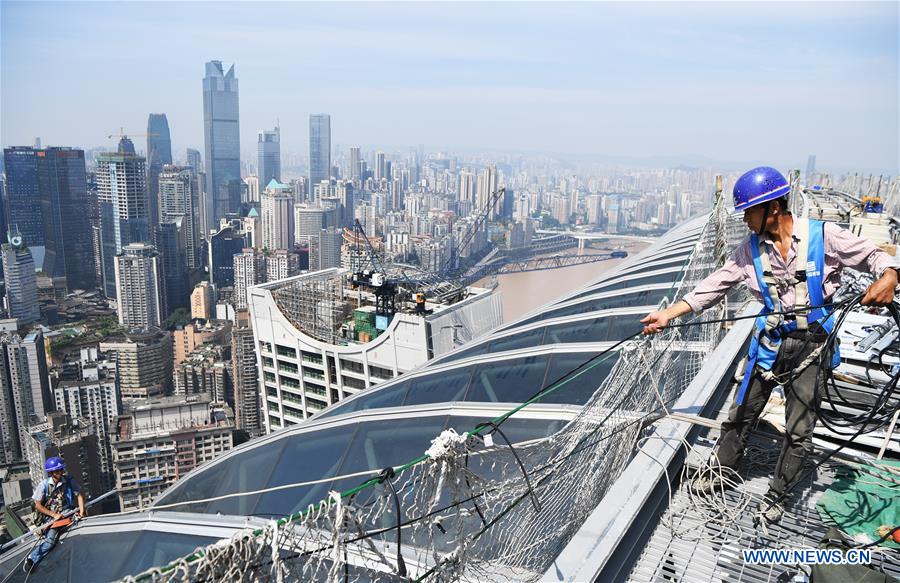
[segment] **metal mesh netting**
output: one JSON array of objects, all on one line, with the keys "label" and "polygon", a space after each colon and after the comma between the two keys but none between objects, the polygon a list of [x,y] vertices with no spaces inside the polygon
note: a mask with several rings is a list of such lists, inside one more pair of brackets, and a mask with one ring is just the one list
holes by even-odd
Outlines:
[{"label": "metal mesh netting", "polygon": [[[127,579],[131,581],[211,580],[215,581],[286,580],[390,581],[410,579],[496,581],[517,580],[538,580],[600,501],[630,459],[642,428],[682,394],[720,338],[722,306],[699,315],[694,326],[665,329],[662,333],[624,344],[615,367],[578,416],[552,437],[510,446],[502,429],[504,419],[550,392],[565,391],[567,383],[616,353],[601,354],[560,380],[537,392],[535,397],[509,413],[459,436],[451,429],[438,436],[424,456],[349,490],[303,512],[206,547],[181,560]],[[728,215],[720,202],[708,219],[690,257],[669,296],[677,300],[723,262],[728,250]],[[358,482],[345,480],[347,488]]]}]

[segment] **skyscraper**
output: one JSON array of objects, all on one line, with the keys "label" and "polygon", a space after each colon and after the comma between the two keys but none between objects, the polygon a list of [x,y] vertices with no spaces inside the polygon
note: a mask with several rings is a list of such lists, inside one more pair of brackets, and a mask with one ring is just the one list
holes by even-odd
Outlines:
[{"label": "skyscraper", "polygon": [[343,241],[343,230],[336,228],[330,227],[325,229],[321,229],[316,237],[310,237],[309,261],[310,271],[321,270],[341,266],[341,248]]},{"label": "skyscraper", "polygon": [[384,151],[378,151],[375,155],[375,180],[380,181],[387,178],[386,161],[386,157]]},{"label": "skyscraper", "polygon": [[199,219],[199,187],[196,175],[190,167],[164,166],[159,176],[159,216],[161,222],[172,221],[181,218],[185,239],[186,266],[191,270],[198,269],[201,265],[199,253],[200,242]]},{"label": "skyscraper", "polygon": [[350,180],[354,181],[354,185],[358,187],[359,186],[358,182],[360,179],[360,149],[358,146],[350,147],[350,163],[349,176]]},{"label": "skyscraper", "polygon": [[241,252],[247,244],[245,234],[234,224],[225,225],[215,233],[209,236],[209,256],[208,261],[210,282],[215,285],[217,289],[234,285],[234,255]]},{"label": "skyscraper", "polygon": [[97,158],[97,169],[96,173],[100,216],[100,242],[102,277],[102,291],[107,298],[116,298],[115,267],[115,259],[125,246],[134,242],[150,242],[149,203],[147,198],[145,159],[134,154],[133,144],[127,138],[123,138],[116,153],[101,154]]},{"label": "skyscraper", "polygon": [[182,215],[172,219],[163,221],[159,224],[157,238],[157,247],[159,252],[161,273],[164,285],[166,313],[162,317],[176,309],[188,307],[190,290],[186,256],[186,236],[185,219]]},{"label": "skyscraper", "polygon": [[205,76],[203,80],[203,98],[206,172],[205,206],[206,212],[201,221],[204,233],[217,226],[219,219],[230,213],[238,213],[240,206],[241,184],[240,161],[238,82],[233,65],[225,72],[221,61],[210,61],[205,64]]},{"label": "skyscraper", "polygon": [[83,151],[69,148],[53,148],[41,149],[16,147],[5,149],[4,153],[7,175],[7,202],[9,214],[7,224],[19,232],[31,249],[37,268],[53,278],[67,278],[69,288],[89,289],[94,287],[92,235],[87,210],[88,204],[84,156]]},{"label": "skyscraper", "polygon": [[30,147],[13,147],[4,149],[4,164],[7,178],[6,195],[7,224],[18,231],[37,256],[38,265],[42,266],[44,250],[44,232],[41,202],[41,190],[38,166],[39,154],[41,150]]},{"label": "skyscraper", "polygon": [[35,267],[32,255],[20,233],[11,233],[8,238],[8,243],[2,245],[2,263],[6,289],[5,302],[9,317],[16,319],[19,326],[30,324],[40,319],[40,314]]},{"label": "skyscraper", "polygon": [[87,188],[84,153],[81,149],[50,147],[38,153],[40,183],[42,192],[41,203],[44,227],[45,254],[42,271],[54,278],[65,277],[69,289],[94,289],[96,285],[94,269],[94,253],[92,232],[88,210],[90,203]]},{"label": "skyscraper", "polygon": [[204,169],[202,166],[201,155],[199,151],[191,148],[186,148],[186,155],[187,165],[196,173],[200,173],[204,171]]},{"label": "skyscraper", "polygon": [[149,216],[151,225],[157,225],[160,220],[158,209],[159,204],[158,177],[164,166],[172,164],[171,142],[168,122],[165,114],[160,113],[156,114],[151,113],[148,119],[147,142],[147,179],[149,203]]},{"label": "skyscraper", "polygon": [[310,175],[309,194],[313,195],[313,189],[324,180],[329,180],[331,167],[331,138],[330,115],[326,114],[311,114],[309,120],[309,159]]},{"label": "skyscraper", "polygon": [[293,192],[289,186],[281,184],[272,179],[261,196],[262,246],[270,250],[291,248],[294,238],[294,215],[293,211],[294,201]]},{"label": "skyscraper", "polygon": [[145,243],[133,243],[123,247],[122,253],[115,258],[115,279],[118,303],[118,321],[121,326],[131,329],[147,329],[154,326],[160,326],[165,317],[164,294],[160,261],[159,255],[154,247]]},{"label": "skyscraper", "polygon": [[271,180],[281,181],[280,144],[280,129],[276,126],[272,131],[266,130],[258,132],[258,180],[259,185],[268,185]]}]

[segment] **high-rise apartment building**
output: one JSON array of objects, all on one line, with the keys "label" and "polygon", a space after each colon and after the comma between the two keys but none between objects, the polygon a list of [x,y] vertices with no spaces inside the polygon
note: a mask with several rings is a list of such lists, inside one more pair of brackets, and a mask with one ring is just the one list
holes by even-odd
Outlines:
[{"label": "high-rise apartment building", "polygon": [[116,435],[112,445],[116,478],[116,485],[122,511],[139,510],[145,508],[164,490],[195,467],[218,457],[233,448],[234,415],[228,405],[213,403],[208,395],[190,396],[186,403],[184,397],[166,398],[135,408],[128,414],[119,417]]},{"label": "high-rise apartment building", "polygon": [[331,172],[331,135],[330,114],[311,114],[309,120],[309,165],[310,169],[309,194],[313,194],[312,189],[323,181],[329,180]]},{"label": "high-rise apartment building", "polygon": [[294,196],[290,186],[279,183],[273,179],[268,184],[261,197],[262,247],[270,250],[291,248],[294,240]]},{"label": "high-rise apartment building", "polygon": [[247,189],[246,202],[253,203],[258,203],[260,198],[260,181],[258,176],[251,175],[245,177],[244,180]]},{"label": "high-rise apartment building", "polygon": [[324,226],[326,209],[316,206],[311,206],[300,204],[294,206],[295,220],[295,237],[294,242],[299,245],[309,246],[310,237],[316,237]]},{"label": "high-rise apartment building", "polygon": [[[499,188],[497,170],[495,166],[488,166],[478,176],[476,200],[476,211],[481,211],[486,207],[493,194]],[[503,203],[503,199],[498,199],[494,204],[489,215],[490,221],[495,219],[502,213]]]},{"label": "high-rise apartment building", "polygon": [[234,285],[233,304],[236,310],[247,309],[247,288],[265,282],[266,273],[265,258],[263,253],[251,248],[244,248],[241,253],[234,255]]},{"label": "high-rise apartment building", "polygon": [[120,325],[128,329],[145,329],[156,326],[160,326],[165,318],[165,308],[160,256],[155,247],[144,243],[134,243],[125,246],[115,262],[115,277],[118,302],[118,320]]},{"label": "high-rise apartment building", "polygon": [[47,475],[44,469],[44,461],[51,456],[61,457],[66,465],[66,472],[76,480],[86,497],[95,497],[107,491],[111,485],[109,478],[103,472],[99,437],[94,426],[85,419],[74,419],[64,412],[53,412],[48,415],[46,420],[31,426],[23,448],[24,457],[28,461],[32,482],[36,484]]},{"label": "high-rise apartment building", "polygon": [[107,482],[104,491],[113,486],[113,469],[110,442],[111,430],[115,430],[115,419],[123,411],[115,377],[111,376],[93,379],[83,378],[71,381],[61,381],[53,388],[56,410],[68,413],[69,417],[87,419],[94,428],[97,439],[100,458],[100,469]]},{"label": "high-rise apartment building", "polygon": [[343,241],[343,230],[336,228],[330,227],[319,231],[318,235],[310,238],[309,257],[309,267],[310,271],[321,270],[341,266],[341,248]]},{"label": "high-rise apartment building", "polygon": [[265,257],[266,269],[266,281],[271,282],[275,281],[296,275],[300,272],[298,255],[286,249],[278,249],[273,252],[269,252]]},{"label": "high-rise apartment building", "polygon": [[99,351],[109,353],[114,356],[119,377],[120,392],[123,399],[143,399],[163,394],[171,383],[172,359],[172,341],[169,333],[157,328],[144,331],[131,330],[122,337],[107,339],[99,344]]},{"label": "high-rise apartment building", "polygon": [[29,426],[39,422],[55,407],[50,391],[43,335],[39,330],[34,330],[23,337],[14,332],[3,332],[0,336],[0,397],[0,456],[8,463],[23,456],[23,445],[29,437]]},{"label": "high-rise apartment building", "polygon": [[10,318],[15,318],[19,326],[30,324],[40,319],[40,310],[38,302],[38,294],[34,260],[28,247],[20,234],[14,233],[8,237],[8,243],[3,244],[1,249],[3,270],[5,282],[5,306]]},{"label": "high-rise apartment building", "polygon": [[203,83],[203,101],[206,173],[205,205],[206,213],[201,219],[204,234],[217,226],[219,219],[231,213],[238,213],[240,206],[241,186],[238,83],[233,65],[225,72],[221,61],[206,62]]},{"label": "high-rise apartment building", "polygon": [[263,431],[260,407],[259,385],[255,346],[253,336],[252,321],[248,310],[237,310],[232,331],[232,376],[234,396],[234,407],[237,429],[245,431],[252,437],[260,436]]},{"label": "high-rise apartment building", "polygon": [[171,138],[167,118],[164,113],[151,113],[148,118],[147,141],[147,159],[146,163],[149,209],[150,224],[154,226],[160,221],[159,210],[159,196],[158,177],[164,166],[172,164]]},{"label": "high-rise apartment building", "polygon": [[201,281],[194,289],[191,294],[191,319],[210,319],[214,302],[213,293],[213,289],[211,285],[208,281]]},{"label": "high-rise apartment building", "polygon": [[199,186],[196,175],[190,167],[169,166],[164,166],[159,175],[159,222],[170,221],[182,217],[182,223],[185,234],[185,252],[187,267],[190,271],[197,269],[201,266],[200,254],[199,194]]},{"label": "high-rise apartment building", "polygon": [[146,185],[145,159],[134,154],[133,144],[126,138],[122,138],[117,153],[106,153],[98,156],[96,173],[100,219],[100,240],[102,283],[102,291],[107,298],[116,298],[115,259],[128,244],[140,242],[150,242],[150,211]]},{"label": "high-rise apartment building", "polygon": [[266,130],[258,132],[258,172],[257,174],[260,185],[267,185],[272,180],[281,181],[280,138],[280,128],[276,126],[273,130]]}]

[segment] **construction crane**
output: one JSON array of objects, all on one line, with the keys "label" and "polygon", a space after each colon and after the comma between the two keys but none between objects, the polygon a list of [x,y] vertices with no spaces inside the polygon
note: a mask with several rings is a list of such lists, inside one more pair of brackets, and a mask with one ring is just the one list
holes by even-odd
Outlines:
[{"label": "construction crane", "polygon": [[107,135],[107,139],[120,138],[118,139],[127,138],[130,136],[137,137],[149,137],[158,136],[161,134],[155,133],[125,133],[123,127],[121,127],[118,133],[111,134]]}]

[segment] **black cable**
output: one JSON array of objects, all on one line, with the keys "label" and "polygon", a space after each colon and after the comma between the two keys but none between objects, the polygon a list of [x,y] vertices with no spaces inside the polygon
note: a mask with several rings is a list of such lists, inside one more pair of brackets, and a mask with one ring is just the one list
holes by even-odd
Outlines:
[{"label": "black cable", "polygon": [[384,483],[386,482],[392,494],[397,514],[397,523],[396,527],[397,533],[397,573],[402,577],[406,577],[407,573],[406,567],[401,550],[401,527],[402,517],[399,499],[396,490],[391,479],[396,475],[393,467],[389,466],[383,469],[379,477],[379,482]]},{"label": "black cable", "polygon": [[495,432],[499,433],[506,442],[519,466],[524,477],[536,512],[541,512],[541,506],[532,486],[527,472],[512,443],[501,429],[498,424],[491,421],[486,421],[477,425],[473,431],[476,432],[483,427],[489,426],[493,429],[489,434]]}]

